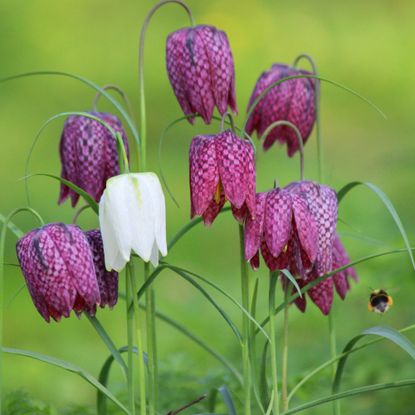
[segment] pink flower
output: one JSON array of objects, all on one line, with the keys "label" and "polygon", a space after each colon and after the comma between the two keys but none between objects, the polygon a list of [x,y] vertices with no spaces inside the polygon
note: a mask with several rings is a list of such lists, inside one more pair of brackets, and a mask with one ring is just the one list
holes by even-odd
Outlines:
[{"label": "pink flower", "polygon": [[[256,131],[258,136],[262,136],[265,131],[272,123],[282,120],[289,121],[299,129],[304,143],[306,142],[311,133],[315,120],[315,83],[314,79],[308,78],[298,78],[283,82],[273,88],[261,99],[248,120],[247,127],[248,135]],[[299,70],[283,64],[274,64],[270,69],[262,74],[256,84],[249,103],[248,109],[260,94],[272,84],[281,79],[291,76],[306,74],[310,76],[310,72]],[[265,139],[263,145],[265,150],[269,149],[277,139],[282,144],[286,143],[288,155],[291,157],[299,150],[298,140],[293,130],[286,126],[277,126],[271,130]]]},{"label": "pink flower", "polygon": [[248,217],[245,226],[245,257],[251,264],[254,269],[259,268],[259,250],[260,250],[267,266],[272,271],[279,269],[288,269],[293,274],[305,275],[312,267],[316,259],[317,251],[317,226],[313,215],[306,201],[301,196],[285,189],[273,189],[272,191],[256,194],[256,214],[255,218]]},{"label": "pink flower", "polygon": [[[119,163],[115,138],[105,126],[93,119],[81,116],[70,116],[65,123],[60,142],[60,154],[62,165],[62,178],[70,181],[87,192],[98,202],[105,188],[106,181],[111,177],[119,174]],[[116,132],[121,133],[128,156],[128,142],[120,121],[116,116],[105,113],[90,112],[92,115],[103,120]],[[62,203],[70,196],[73,207],[78,203],[79,195],[62,183],[58,203]]]},{"label": "pink flower", "polygon": [[[233,59],[228,40],[225,33],[212,26],[201,25],[194,27],[181,29],[169,35],[166,47],[167,72],[176,97],[185,115],[196,113],[200,114],[206,124],[211,122],[215,105],[222,116],[226,112],[229,105],[233,112],[237,112],[235,93],[235,73]],[[193,122],[193,118],[189,118],[189,122]]]},{"label": "pink flower", "polygon": [[239,139],[232,131],[228,130],[216,135],[200,135],[193,138],[190,148],[189,166],[190,174],[191,208],[191,217],[202,215],[206,225],[210,225],[219,213],[227,199],[230,203],[235,217],[242,222],[247,215],[255,216],[255,169],[254,152],[252,146],[249,142]]},{"label": "pink flower", "polygon": [[44,319],[49,322],[51,317],[58,322],[62,316],[69,317],[72,310],[78,313],[85,311],[92,315],[95,314],[96,305],[101,301],[91,249],[86,236],[77,226],[60,223],[52,223],[31,231],[22,237],[17,244],[17,256],[30,293],[35,306]]}]

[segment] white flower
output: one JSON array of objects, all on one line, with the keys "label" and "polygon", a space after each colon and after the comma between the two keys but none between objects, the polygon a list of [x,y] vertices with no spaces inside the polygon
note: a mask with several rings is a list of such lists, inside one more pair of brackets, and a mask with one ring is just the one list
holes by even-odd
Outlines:
[{"label": "white flower", "polygon": [[146,262],[150,261],[154,266],[158,266],[159,250],[163,256],[167,256],[165,205],[164,195],[157,175],[153,173],[130,173],[112,177],[107,181],[106,188],[99,202],[99,219],[104,248],[106,270],[122,270],[130,259],[131,249]]}]

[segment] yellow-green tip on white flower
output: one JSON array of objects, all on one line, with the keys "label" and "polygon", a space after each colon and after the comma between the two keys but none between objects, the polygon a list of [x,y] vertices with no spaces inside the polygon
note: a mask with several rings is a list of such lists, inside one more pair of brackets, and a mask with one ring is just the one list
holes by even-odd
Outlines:
[{"label": "yellow-green tip on white flower", "polygon": [[132,250],[146,262],[150,261],[154,266],[158,266],[159,251],[163,256],[167,256],[165,198],[158,177],[153,173],[131,173],[114,176],[107,181],[106,188],[100,200],[99,207],[99,219],[104,248],[106,270],[121,271],[130,259]]}]

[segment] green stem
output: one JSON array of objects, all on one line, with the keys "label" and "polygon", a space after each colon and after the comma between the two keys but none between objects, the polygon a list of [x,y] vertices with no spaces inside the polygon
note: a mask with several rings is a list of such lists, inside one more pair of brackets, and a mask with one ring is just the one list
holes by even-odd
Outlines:
[{"label": "green stem", "polygon": [[269,279],[270,277],[269,296],[269,304],[270,332],[271,342],[270,346],[272,378],[273,392],[274,399],[273,400],[273,415],[279,415],[279,401],[278,384],[277,363],[276,340],[276,332],[274,311],[275,305],[275,293],[276,283],[278,278],[276,274],[270,271]]},{"label": "green stem", "polygon": [[146,415],[147,411],[146,406],[146,384],[145,369],[145,365],[143,357],[144,353],[142,337],[142,332],[140,323],[139,306],[137,296],[136,294],[138,290],[136,282],[135,274],[134,269],[133,260],[129,263],[130,269],[130,275],[134,316],[135,327],[137,347],[138,365],[139,384],[140,396],[140,415]]},{"label": "green stem", "polygon": [[151,8],[145,19],[141,30],[139,44],[139,54],[138,58],[139,76],[139,88],[140,110],[140,122],[139,129],[140,127],[141,150],[141,159],[142,161],[141,170],[145,172],[146,166],[146,115],[145,98],[144,75],[144,55],[145,37],[148,26],[153,15],[159,8],[168,3],[175,3],[183,7],[189,16],[192,27],[195,23],[192,14],[190,10],[185,3],[179,0],[162,0]]},{"label": "green stem", "polygon": [[[335,326],[332,310],[331,311],[328,316],[329,331],[330,351],[330,355],[333,360],[337,355],[336,333]],[[337,400],[333,402],[333,411],[334,415],[340,415],[341,413],[340,402],[341,401]],[[333,364],[332,369],[332,377],[334,381],[336,374],[336,368]]]},{"label": "green stem", "polygon": [[287,284],[285,288],[285,299],[286,303],[284,309],[283,335],[283,344],[282,367],[282,402],[283,410],[287,412],[289,403],[288,400],[288,349],[289,315],[289,310],[290,304],[287,300],[289,295],[289,289],[291,286],[287,280]]},{"label": "green stem", "polygon": [[[155,323],[155,295],[153,287],[151,285],[146,291],[145,301],[146,307],[147,344],[148,362],[149,384],[149,411],[150,415],[154,415],[157,411],[158,393],[158,381],[157,358],[156,330]],[[150,267],[149,263],[144,263],[144,281],[147,281],[150,273]]]},{"label": "green stem", "polygon": [[[244,411],[245,415],[251,415],[251,374],[250,355],[249,338],[250,322],[248,317],[243,312],[242,316],[243,334],[242,350],[244,389],[244,404],[245,406]],[[249,278],[247,264],[245,260],[244,237],[244,230],[243,225],[239,225],[240,249],[240,261],[241,279],[242,305],[245,310],[249,310],[250,305],[249,284]]]},{"label": "green stem", "polygon": [[130,309],[130,305],[132,301],[133,294],[131,284],[131,269],[128,263],[126,270],[126,307],[127,329],[128,357],[128,371],[127,378],[128,388],[129,408],[132,415],[135,415],[135,398],[134,375],[134,358],[133,354],[134,344],[134,314]]},{"label": "green stem", "polygon": [[290,122],[285,120],[279,120],[269,125],[261,136],[259,140],[260,142],[264,140],[267,136],[275,127],[282,126],[286,126],[292,129],[294,132],[298,141],[300,157],[300,180],[303,181],[304,179],[304,144],[303,139],[300,132],[296,126]]},{"label": "green stem", "polygon": [[[132,112],[131,105],[126,93],[121,88],[116,85],[110,84],[102,86],[102,91],[113,90],[117,92],[120,95],[124,102],[126,106],[128,114],[132,117]],[[98,91],[94,99],[93,104],[93,110],[94,112],[98,112],[97,106],[99,99],[102,95],[101,91]]]}]

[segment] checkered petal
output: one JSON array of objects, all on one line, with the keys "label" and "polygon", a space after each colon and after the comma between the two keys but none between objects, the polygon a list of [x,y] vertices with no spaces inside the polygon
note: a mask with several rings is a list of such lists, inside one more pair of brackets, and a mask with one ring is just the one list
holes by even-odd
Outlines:
[{"label": "checkered petal", "polygon": [[264,225],[264,235],[267,247],[271,255],[276,258],[280,255],[289,242],[292,230],[292,221],[293,217],[291,196],[288,192],[278,189],[274,189],[268,193],[266,201]]},{"label": "checkered petal", "polygon": [[171,34],[167,39],[166,52],[167,69],[169,78],[176,96],[185,114],[199,113],[206,124],[210,124],[212,118],[214,107],[217,106],[221,114],[225,113],[228,105],[236,112],[235,93],[235,77],[233,60],[226,34],[212,26],[201,25],[191,28],[185,28]]},{"label": "checkered petal", "polygon": [[[262,136],[268,126],[277,121],[281,120],[285,120],[290,122],[297,126],[305,143],[310,136],[315,120],[315,84],[314,80],[305,78],[298,78],[281,83],[270,90],[261,100],[251,115],[247,125],[247,131],[250,135],[256,130],[259,136]],[[274,64],[271,69],[261,75],[255,87],[250,100],[249,106],[251,106],[255,99],[267,88],[273,83],[286,77],[304,74],[309,74],[309,72],[293,68],[286,65],[278,64]],[[269,149],[276,140],[287,144],[287,151],[289,156],[292,157],[299,148],[297,137],[290,127],[284,126],[278,126],[271,130],[265,139],[263,145],[265,150]]]},{"label": "checkered petal", "polygon": [[[119,173],[119,165],[115,139],[105,126],[90,118],[81,116],[71,116],[66,120],[60,143],[60,154],[62,166],[61,174],[63,178],[72,182],[90,194],[98,202],[104,190],[107,179]],[[116,132],[121,133],[128,156],[128,144],[125,132],[118,118],[110,114],[91,112],[91,114],[103,120]],[[79,195],[61,183],[61,189],[58,203],[62,203],[70,196],[73,207],[79,201]]]},{"label": "checkered petal", "polygon": [[[244,233],[245,245],[245,259],[250,262],[257,254],[259,250],[261,241],[263,237],[264,216],[265,212],[265,208],[267,193],[256,193],[256,211],[255,218],[248,216],[246,220]],[[254,265],[257,264],[259,265],[259,256],[258,261],[254,261]]]},{"label": "checkered petal", "polygon": [[190,193],[191,191],[191,217],[203,214],[210,204],[219,184],[219,173],[214,136],[204,136],[200,135],[195,137],[192,141],[190,148],[189,155]]},{"label": "checkered petal", "polygon": [[21,268],[36,308],[48,323],[51,317],[58,322],[62,316],[69,317],[71,310],[93,312],[95,306],[101,301],[91,252],[87,239],[79,228],[74,225],[66,225],[59,223],[53,223],[31,231],[17,242],[17,254]]},{"label": "checkered petal", "polygon": [[100,230],[95,228],[94,230],[86,231],[85,235],[91,248],[95,269],[100,295],[100,307],[103,308],[107,305],[111,308],[117,303],[118,297],[118,273],[115,271],[106,271],[105,264],[103,242]]}]

